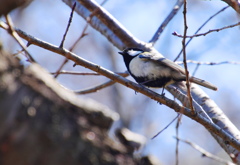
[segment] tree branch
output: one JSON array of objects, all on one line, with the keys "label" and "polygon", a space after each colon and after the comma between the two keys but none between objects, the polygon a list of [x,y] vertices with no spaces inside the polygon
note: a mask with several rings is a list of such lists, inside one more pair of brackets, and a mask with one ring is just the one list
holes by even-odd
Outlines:
[{"label": "tree branch", "polygon": [[[210,18],[206,20],[197,30],[194,34],[197,34],[210,20],[222,12],[230,6],[226,6],[228,7],[225,7],[220,10],[216,13],[210,17],[208,17]],[[176,58],[173,60],[175,61],[179,58],[183,50],[182,48],[181,50],[178,54]],[[190,38],[187,42],[185,46],[186,47],[187,47],[189,43],[190,43],[193,38]],[[173,34],[174,35],[176,32],[173,33]]]},{"label": "tree branch", "polygon": [[179,139],[181,138],[175,138],[178,140],[187,144],[188,144],[195,149],[201,153],[203,157],[207,157],[216,161],[223,164],[229,165],[233,165],[235,164],[231,162],[223,159],[212,154],[199,146],[198,145],[191,142],[187,140]]},{"label": "tree branch", "polygon": [[165,130],[178,118],[180,114],[176,114],[178,115],[168,124],[160,131],[155,135],[150,139],[153,139],[157,137],[159,135]]},{"label": "tree branch", "polygon": [[[199,92],[199,87],[195,86],[194,88],[192,85],[191,90],[193,99],[197,102],[198,105],[201,105],[201,108],[204,109],[205,113],[207,113],[210,118],[211,118],[213,122],[233,137],[235,137],[239,142],[239,134],[240,134],[238,129],[228,118],[216,104],[213,100],[211,100],[207,94],[203,92]],[[215,134],[210,131],[210,132],[212,135],[224,150],[228,153],[231,158],[235,158],[232,160],[235,162],[239,162],[239,150],[238,150],[235,148],[228,145],[225,141]],[[184,96],[187,92],[186,89],[182,88],[178,88],[180,92],[179,93]],[[185,102],[184,97],[176,97],[182,102]],[[172,93],[173,90],[168,90]],[[195,104],[194,107],[196,108]]]},{"label": "tree branch", "polygon": [[74,11],[76,6],[76,2],[75,2],[72,8],[72,10],[70,14],[69,20],[67,26],[67,27],[63,36],[61,43],[59,47],[63,48],[64,46],[64,41],[65,43],[66,36],[69,30],[72,20]]},{"label": "tree branch", "polygon": [[[232,28],[236,26],[239,26],[240,24],[240,22],[237,23],[232,25],[231,25],[216,29],[213,29],[208,31],[204,33],[195,34],[191,36],[184,36],[187,38],[192,38],[196,37],[205,36],[210,33],[214,32],[218,32],[226,29]],[[171,33],[175,36],[183,38],[185,37],[181,35],[176,32]]]},{"label": "tree branch", "polygon": [[183,4],[183,0],[177,0],[177,1],[172,10],[166,18],[162,23],[156,32],[153,37],[149,42],[153,46],[159,38],[163,31],[167,25],[177,13]]},{"label": "tree branch", "polygon": [[36,62],[35,60],[28,51],[26,47],[19,36],[16,32],[14,28],[13,29],[13,24],[10,16],[8,15],[5,16],[7,24],[9,28],[8,27],[8,32],[17,42],[22,48],[22,50],[24,50],[26,54],[26,56],[30,63],[31,62]]},{"label": "tree branch", "polygon": [[[86,89],[77,91],[72,91],[75,92],[77,94],[86,94],[96,92],[102,89],[110,86],[116,83],[115,81],[111,80],[109,81],[108,81],[99,85]],[[121,73],[118,75],[124,76],[122,77],[126,77],[130,74],[126,73]]]},{"label": "tree branch", "polygon": [[[79,0],[76,2],[78,2],[76,6],[76,12],[80,15],[85,19],[87,20],[93,11],[95,11],[95,13],[91,20],[89,22],[90,25],[105,36],[110,42],[121,50],[127,47],[141,47],[144,49],[148,48],[145,46],[148,44],[141,41],[136,38],[129,32],[108,12],[102,7],[92,0]],[[75,1],[76,0],[63,0],[63,3],[64,2],[71,7],[72,7]]]},{"label": "tree branch", "polygon": [[221,0],[223,1],[233,8],[236,12],[240,14],[240,4],[239,0]]},{"label": "tree branch", "polygon": [[[216,65],[229,64],[240,65],[240,62],[236,61],[229,61],[215,62],[205,62],[190,60],[188,60],[185,62],[199,65]],[[176,61],[177,64],[183,64],[183,62],[181,61]]]},{"label": "tree branch", "polygon": [[186,18],[187,10],[187,0],[184,0],[184,7],[183,11],[184,23],[184,36],[182,42],[183,56],[183,60],[185,71],[186,79],[187,93],[191,111],[192,111],[192,114],[196,113],[194,111],[194,110],[192,98],[190,90],[189,74],[189,73],[186,61],[187,61],[186,52],[186,45],[185,47],[186,40],[187,30],[188,29],[187,22],[187,16]]}]

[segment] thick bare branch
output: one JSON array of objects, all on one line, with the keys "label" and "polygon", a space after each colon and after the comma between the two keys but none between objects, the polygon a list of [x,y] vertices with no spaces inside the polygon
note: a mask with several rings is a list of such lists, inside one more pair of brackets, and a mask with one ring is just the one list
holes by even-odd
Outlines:
[{"label": "thick bare branch", "polygon": [[239,0],[221,0],[223,1],[233,8],[236,12],[240,14],[240,4]]},{"label": "thick bare branch", "polygon": [[[76,6],[76,12],[89,22],[90,25],[105,36],[110,42],[121,50],[127,47],[141,47],[144,49],[147,44],[141,41],[136,38],[129,32],[109,13],[102,7],[94,1],[90,0],[78,0],[78,2]],[[72,7],[75,1],[73,0],[63,0],[66,4]],[[95,12],[94,15],[91,20],[87,20],[93,11]]]},{"label": "thick bare branch", "polygon": [[[228,118],[216,104],[213,100],[210,99],[208,95],[204,92],[199,92],[199,87],[195,86],[192,86],[191,89],[193,99],[195,100],[197,104],[201,106],[214,123],[220,127],[229,134],[233,137],[234,137],[239,140],[239,134],[240,134],[238,129]],[[225,141],[215,134],[211,132],[210,132],[224,150],[228,153],[230,157],[236,159],[233,161],[239,162],[239,152],[240,151],[235,148],[228,145]],[[179,90],[178,92],[180,96],[176,97],[182,102],[185,102],[184,96],[187,92],[187,90],[182,88],[178,88]],[[168,91],[172,92],[170,93],[175,93],[173,92],[177,91],[172,89]],[[195,109],[198,106],[194,105]]]}]

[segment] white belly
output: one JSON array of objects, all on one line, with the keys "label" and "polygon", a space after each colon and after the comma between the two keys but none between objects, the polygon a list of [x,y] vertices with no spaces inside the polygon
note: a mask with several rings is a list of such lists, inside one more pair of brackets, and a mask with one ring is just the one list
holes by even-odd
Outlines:
[{"label": "white belly", "polygon": [[148,60],[143,60],[137,57],[130,62],[129,67],[129,68],[133,75],[137,76],[138,77],[148,77],[150,79],[154,79],[163,77],[167,77],[171,76],[171,69],[167,67],[163,66],[160,64],[159,63]]}]

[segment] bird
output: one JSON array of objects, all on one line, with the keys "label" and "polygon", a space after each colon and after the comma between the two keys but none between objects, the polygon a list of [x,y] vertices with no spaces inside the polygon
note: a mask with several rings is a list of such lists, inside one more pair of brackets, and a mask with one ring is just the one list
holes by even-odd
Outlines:
[{"label": "bird", "polygon": [[[155,88],[163,88],[163,91],[166,86],[179,82],[186,81],[186,78],[185,71],[181,66],[166,58],[161,55],[160,53],[151,51],[145,51],[141,49],[137,48],[127,48],[122,51],[117,53],[122,54],[125,65],[127,69],[130,74],[135,80],[135,81],[141,85],[148,87]],[[189,76],[189,81],[191,82],[216,91],[218,88],[214,85],[204,80],[191,76]]]}]

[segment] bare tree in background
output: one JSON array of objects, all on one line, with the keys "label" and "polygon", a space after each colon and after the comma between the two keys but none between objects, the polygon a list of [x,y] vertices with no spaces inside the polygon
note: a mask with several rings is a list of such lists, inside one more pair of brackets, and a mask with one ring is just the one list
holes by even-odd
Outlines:
[{"label": "bare tree in background", "polygon": [[[73,53],[76,43],[68,50],[65,47],[65,38],[67,35],[68,29],[71,25],[71,18],[61,43],[59,47],[34,37],[19,29],[15,28],[8,16],[6,16],[6,24],[2,20],[0,25],[3,29],[7,30],[20,44],[28,59],[32,63],[37,62],[27,50],[28,46],[34,45],[61,55],[65,57],[65,60],[59,68],[56,67],[55,77],[65,73],[62,69],[68,61],[73,61],[75,66],[82,66],[95,72],[91,73],[81,73],[69,72],[66,74],[96,75],[101,75],[111,80],[104,83],[85,90],[75,91],[76,94],[82,94],[96,92],[101,89],[104,90],[105,87],[112,85],[117,82],[133,90],[146,96],[150,99],[154,100],[170,108],[176,112],[194,120],[207,129],[231,159],[233,163],[223,160],[216,159],[205,151],[200,150],[203,154],[220,162],[227,164],[240,164],[240,158],[239,154],[240,148],[239,131],[236,127],[225,115],[212,99],[197,86],[192,84],[190,90],[186,87],[185,82],[169,86],[167,89],[174,97],[179,100],[181,104],[165,96],[159,94],[147,88],[145,88],[125,78],[128,73],[116,73],[83,58],[79,55]],[[182,38],[182,51],[185,56],[186,52],[187,39],[199,36],[204,36],[212,32],[219,31],[239,25],[239,23],[219,29],[211,30],[205,33],[200,34],[198,33],[192,36],[187,36],[187,29],[192,24],[188,24],[186,16],[187,12],[187,2],[179,0],[177,1],[169,15],[159,27],[155,34],[148,43],[141,41],[135,37],[126,29],[108,12],[99,4],[94,1],[88,0],[63,0],[63,2],[84,18],[87,23],[82,32],[79,38],[79,41],[87,35],[86,30],[89,25],[98,31],[109,40],[108,41],[121,50],[128,47],[136,47],[141,48],[144,50],[157,52],[154,46],[160,35],[179,10],[183,10],[184,22],[184,33],[181,35],[174,31],[173,35]],[[238,13],[240,13],[238,1],[224,1]],[[119,97],[124,97],[117,87],[112,90]],[[129,120],[122,118],[125,127],[129,126]],[[113,99],[116,109],[121,107],[120,103]],[[86,138],[91,140],[91,134],[89,130],[84,130],[88,136]],[[38,110],[35,108],[27,111],[30,115]],[[23,45],[20,37],[28,42],[27,46]],[[184,58],[184,64],[187,65],[188,59]],[[110,61],[114,63],[113,57],[109,56]],[[105,52],[111,55],[111,51],[110,49]],[[53,163],[59,163],[56,157]],[[111,122],[109,122],[106,127],[109,128]],[[176,148],[176,153],[178,153],[178,145]],[[125,141],[125,145],[130,145],[130,144]],[[61,119],[64,120],[64,116],[60,116]],[[123,112],[119,110],[120,116]],[[65,124],[63,129],[69,125]],[[177,141],[182,140],[177,137]],[[73,117],[70,113],[69,118]],[[179,164],[177,160],[175,164]],[[196,113],[193,114],[193,109]],[[87,163],[94,163],[92,162],[84,162]],[[111,145],[107,143],[106,145]]]}]

